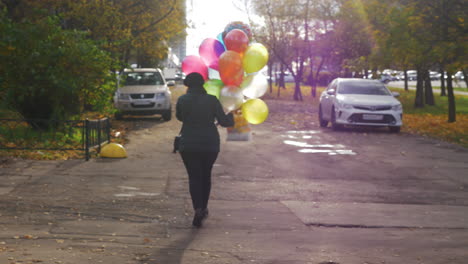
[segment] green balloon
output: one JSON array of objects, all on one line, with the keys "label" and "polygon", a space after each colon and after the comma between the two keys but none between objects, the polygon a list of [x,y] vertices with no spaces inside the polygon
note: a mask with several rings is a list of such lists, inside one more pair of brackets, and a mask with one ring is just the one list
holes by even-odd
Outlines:
[{"label": "green balloon", "polygon": [[219,99],[221,89],[224,87],[224,83],[220,80],[216,79],[210,79],[205,82],[204,87],[208,94],[215,96]]}]

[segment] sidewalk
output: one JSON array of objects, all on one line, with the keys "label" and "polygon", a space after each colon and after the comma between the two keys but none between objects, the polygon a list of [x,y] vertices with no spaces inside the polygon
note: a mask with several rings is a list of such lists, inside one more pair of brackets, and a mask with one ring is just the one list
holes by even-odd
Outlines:
[{"label": "sidewalk", "polygon": [[[257,128],[255,141],[224,143],[213,173],[214,186],[209,206],[210,216],[200,230],[191,227],[192,213],[186,173],[179,156],[171,153],[173,136],[179,131],[180,123],[175,120],[169,122],[146,122],[130,135],[130,143],[126,146],[129,157],[125,159],[102,159],[63,161],[20,161],[3,165],[0,171],[0,263],[103,264],[287,264],[439,263],[463,264],[468,257],[467,206],[382,203],[363,201],[350,203],[345,193],[350,190],[358,199],[361,188],[378,197],[391,196],[390,189],[380,193],[373,184],[359,178],[364,170],[358,170],[356,178],[345,181],[340,170],[322,172],[322,168],[345,166],[351,163],[364,164],[368,158],[360,149],[357,156],[305,156],[289,150],[290,146],[271,144],[283,140],[286,130],[274,127]],[[431,194],[451,201],[452,197],[437,189],[427,193],[421,193],[403,188],[415,178],[409,178],[387,187],[399,190],[398,196],[423,195]],[[385,163],[401,161],[412,168],[428,157],[411,158],[412,153],[396,157],[388,149]],[[298,171],[315,176],[313,180],[300,180]],[[382,174],[398,175],[406,173],[398,167]],[[291,165],[284,156],[302,155]],[[450,190],[452,184],[438,179],[439,185]],[[444,168],[455,160],[432,163]],[[456,153],[457,161],[467,154],[461,150]],[[438,169],[421,170],[421,176]],[[463,171],[465,167],[459,165],[453,169]],[[409,139],[403,135],[398,138],[401,142]],[[225,138],[224,130],[220,130],[221,137]],[[333,137],[325,132],[323,138]],[[317,136],[317,131],[312,131],[310,135]]]}]

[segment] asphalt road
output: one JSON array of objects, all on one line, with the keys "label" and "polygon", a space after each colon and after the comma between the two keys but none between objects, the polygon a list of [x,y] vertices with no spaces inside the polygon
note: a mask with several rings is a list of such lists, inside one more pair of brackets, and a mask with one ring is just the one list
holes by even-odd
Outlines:
[{"label": "asphalt road", "polygon": [[[252,126],[252,140],[247,142],[223,141],[222,150],[213,171],[213,189],[209,206],[210,214],[202,229],[193,229],[190,224],[192,216],[185,170],[179,156],[171,153],[173,139],[181,125],[175,118],[167,123],[158,118],[139,118],[126,120],[137,124],[126,147],[129,157],[125,159],[102,159],[62,161],[14,161],[1,164],[0,207],[0,263],[80,263],[183,264],[203,263],[210,264],[242,264],[251,263],[270,264],[439,263],[463,264],[468,258],[468,150],[458,146],[404,133],[393,134],[384,129],[344,129],[336,132],[328,128],[320,128],[315,120],[303,117],[317,114],[309,105],[290,102],[267,101],[271,111],[269,119],[261,125]],[[284,113],[292,115],[290,122],[284,122]],[[220,128],[221,138],[226,139],[225,130]]]}]

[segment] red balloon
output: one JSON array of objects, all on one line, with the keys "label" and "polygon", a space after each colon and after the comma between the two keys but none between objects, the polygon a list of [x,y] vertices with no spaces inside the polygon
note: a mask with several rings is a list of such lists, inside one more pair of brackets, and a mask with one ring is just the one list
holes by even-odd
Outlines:
[{"label": "red balloon", "polygon": [[197,72],[201,74],[206,81],[208,78],[208,68],[204,62],[200,57],[192,55],[189,56],[186,56],[182,62],[182,71],[187,75],[193,72]]},{"label": "red balloon", "polygon": [[245,32],[239,29],[233,29],[227,33],[224,39],[225,47],[229,50],[235,51],[242,54],[247,48],[249,43],[249,39]]},{"label": "red balloon", "polygon": [[242,65],[242,60],[240,54],[234,51],[229,50],[220,55],[219,62],[219,71],[221,79],[226,86],[239,86],[242,82],[244,72]]}]

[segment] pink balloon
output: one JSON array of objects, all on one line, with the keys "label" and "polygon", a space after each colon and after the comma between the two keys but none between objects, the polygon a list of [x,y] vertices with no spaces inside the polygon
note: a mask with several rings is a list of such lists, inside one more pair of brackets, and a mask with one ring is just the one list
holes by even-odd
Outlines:
[{"label": "pink balloon", "polygon": [[206,38],[208,39],[203,40],[199,48],[199,54],[202,59],[208,67],[219,71],[219,67],[218,63],[220,55],[225,51],[224,45],[219,41],[217,39],[211,38]]},{"label": "pink balloon", "polygon": [[208,78],[208,68],[200,57],[193,55],[189,55],[191,56],[186,56],[182,62],[182,71],[187,75],[193,72],[197,72],[201,74],[206,81]]}]

